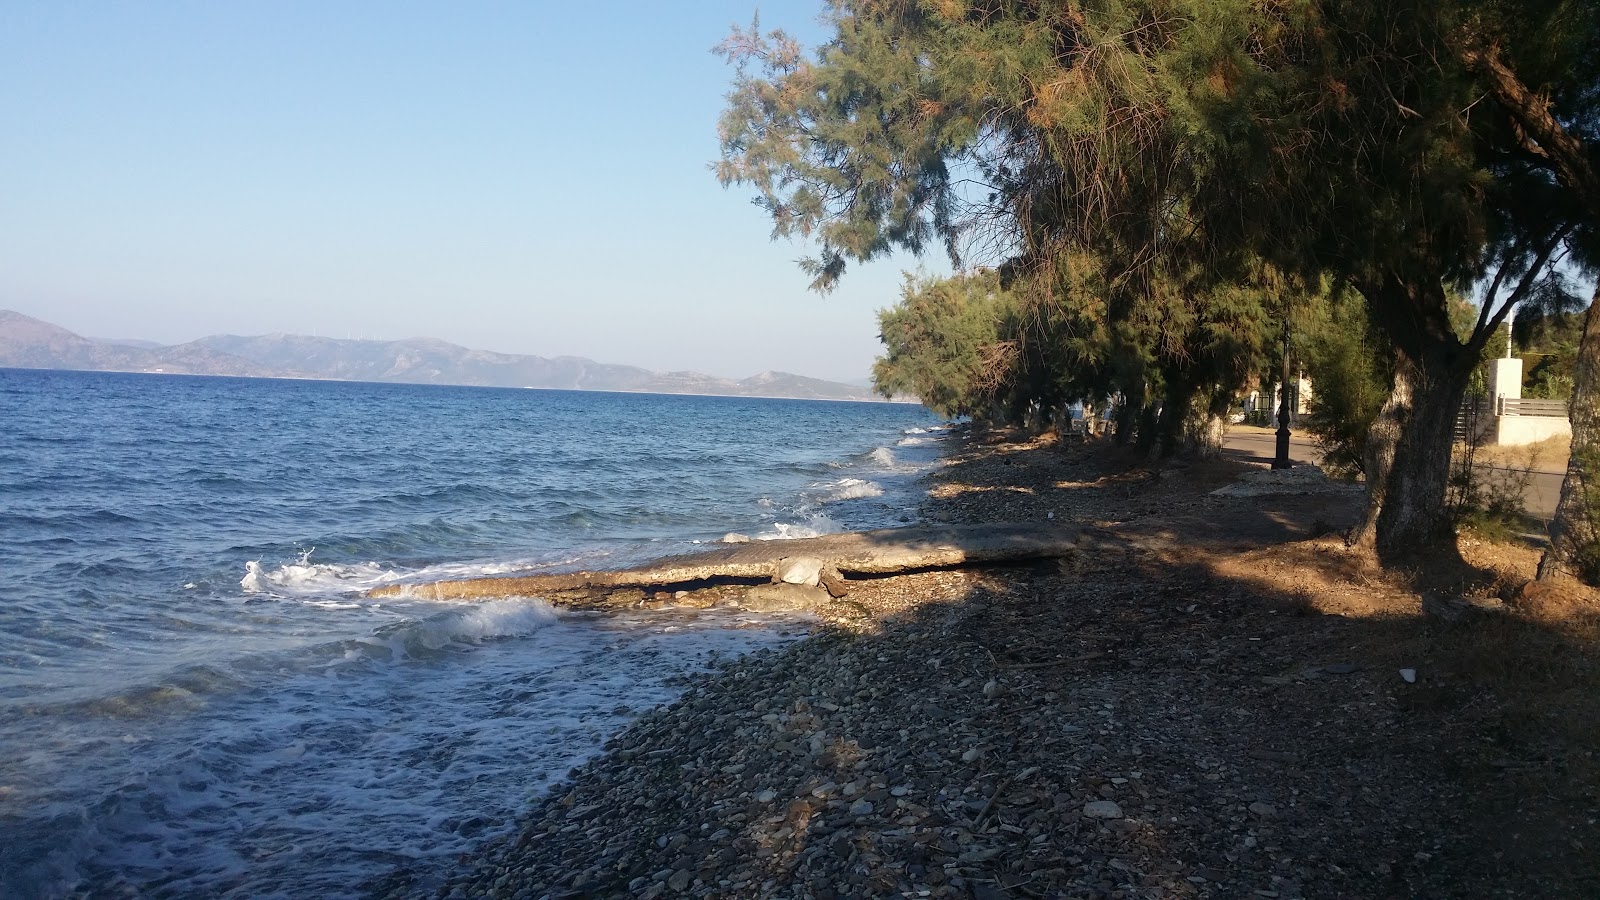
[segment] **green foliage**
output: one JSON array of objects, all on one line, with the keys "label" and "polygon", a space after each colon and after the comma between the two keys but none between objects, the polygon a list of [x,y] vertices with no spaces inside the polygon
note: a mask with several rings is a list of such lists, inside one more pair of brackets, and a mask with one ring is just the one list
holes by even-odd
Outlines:
[{"label": "green foliage", "polygon": [[[874,388],[887,396],[909,392],[943,415],[1019,423],[1032,411],[1057,411],[1070,401],[1104,393],[1102,362],[1106,340],[1090,317],[1073,314],[1095,309],[1092,297],[1065,306],[1003,285],[997,272],[986,271],[970,275],[939,279],[908,277],[897,306],[880,312],[880,336],[886,351],[874,366]],[[1069,291],[1093,291],[1093,283],[1077,282]]]},{"label": "green foliage", "polygon": [[[818,253],[804,264],[815,288],[827,291],[853,262],[942,245],[959,271],[975,261],[994,265],[1011,300],[987,305],[987,324],[948,309],[916,325],[885,319],[886,344],[900,331],[918,337],[890,347],[879,385],[919,385],[944,405],[1013,417],[1023,408],[1115,393],[1123,400],[1118,432],[1171,452],[1270,359],[1275,325],[1327,282],[1351,286],[1367,301],[1359,335],[1373,343],[1364,356],[1353,333],[1325,336],[1308,351],[1333,394],[1323,405],[1328,438],[1349,463],[1377,398],[1369,389],[1388,367],[1410,401],[1396,410],[1393,463],[1379,474],[1405,520],[1378,520],[1393,535],[1434,537],[1444,494],[1440,463],[1450,436],[1436,427],[1409,434],[1407,421],[1440,422],[1457,401],[1482,351],[1514,304],[1532,295],[1559,247],[1600,240],[1550,174],[1551,148],[1531,147],[1469,51],[1488,46],[1533,76],[1533,90],[1562,121],[1591,130],[1600,119],[1594,4],[1536,0],[1523,7],[1501,0],[1130,0],[1023,3],[965,0],[835,0],[827,5],[833,38],[810,54],[781,32],[738,30],[719,48],[738,70],[720,126],[722,183],[750,186],[780,235],[809,239]],[[1449,293],[1486,283],[1489,301],[1474,316]],[[924,333],[937,320],[957,330],[942,348]]]},{"label": "green foliage", "polygon": [[947,417],[970,416],[984,418],[995,407],[1000,378],[1014,347],[1003,335],[1006,324],[1015,317],[1016,298],[1000,289],[997,275],[988,275],[940,280],[907,276],[899,305],[879,313],[880,337],[887,351],[873,366],[874,388],[883,395],[912,394],[936,412]]},{"label": "green foliage", "polygon": [[1518,316],[1513,331],[1513,339],[1524,365],[1523,397],[1543,399],[1569,399],[1574,384],[1575,366],[1584,315],[1580,312],[1556,312],[1542,315],[1535,313]]},{"label": "green foliage", "polygon": [[1364,472],[1364,453],[1368,430],[1387,398],[1392,375],[1390,357],[1383,353],[1384,343],[1372,330],[1364,298],[1357,291],[1339,290],[1307,308],[1301,318],[1305,367],[1314,386],[1313,404],[1306,425],[1324,454],[1324,466],[1337,474],[1351,476]]}]

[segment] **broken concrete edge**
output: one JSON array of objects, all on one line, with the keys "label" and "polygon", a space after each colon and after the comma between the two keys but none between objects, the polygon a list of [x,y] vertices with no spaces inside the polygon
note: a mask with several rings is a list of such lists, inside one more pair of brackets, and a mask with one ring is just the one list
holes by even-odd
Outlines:
[{"label": "broken concrete edge", "polygon": [[[536,595],[557,603],[590,600],[613,592],[631,594],[695,585],[704,587],[767,582],[777,576],[779,560],[802,555],[814,556],[824,563],[819,579],[829,595],[837,599],[847,591],[845,576],[880,576],[977,565],[1013,563],[1070,556],[1091,535],[1089,530],[1069,526],[1014,524],[982,526],[926,526],[851,533],[779,542],[758,552],[753,545],[664,559],[655,564],[622,570],[507,576],[386,585],[371,589],[364,595],[371,598],[404,596],[440,600],[467,600]],[[752,558],[729,558],[731,552]]]}]

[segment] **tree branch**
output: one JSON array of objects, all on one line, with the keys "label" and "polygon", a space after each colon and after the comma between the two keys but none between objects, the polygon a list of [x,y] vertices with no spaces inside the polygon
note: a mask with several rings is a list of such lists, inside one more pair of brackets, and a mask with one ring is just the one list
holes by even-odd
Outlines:
[{"label": "tree branch", "polygon": [[1462,42],[1460,54],[1464,63],[1487,80],[1497,99],[1523,134],[1525,147],[1531,154],[1548,159],[1565,185],[1576,193],[1584,205],[1593,213],[1600,213],[1600,179],[1589,159],[1582,141],[1571,134],[1551,112],[1549,100],[1528,88],[1506,64],[1495,46],[1484,46],[1472,35]]}]

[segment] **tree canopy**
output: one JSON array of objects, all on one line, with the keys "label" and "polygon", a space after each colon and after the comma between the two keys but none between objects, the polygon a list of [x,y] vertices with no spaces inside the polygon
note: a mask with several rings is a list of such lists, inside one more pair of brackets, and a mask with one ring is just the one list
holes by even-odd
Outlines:
[{"label": "tree canopy", "polygon": [[[1549,288],[1555,260],[1590,257],[1600,184],[1593,176],[1600,33],[1595,5],[1569,0],[1518,3],[1463,0],[1121,0],[1040,4],[1015,0],[838,0],[827,7],[834,37],[810,54],[782,33],[740,28],[720,48],[738,70],[722,126],[721,180],[753,186],[778,235],[808,238],[818,250],[805,264],[816,288],[826,291],[854,263],[899,250],[921,253],[939,243],[959,269],[986,263],[1030,310],[1062,310],[1030,319],[1066,323],[1062,334],[1096,346],[1045,355],[1074,370],[1047,383],[1118,391],[1144,439],[1174,450],[1186,426],[1263,365],[1275,324],[1332,282],[1359,291],[1393,383],[1363,459],[1373,501],[1363,536],[1388,556],[1444,538],[1443,504],[1452,423],[1472,367],[1515,304]],[[1449,292],[1478,285],[1484,298],[1476,322],[1464,337],[1451,328]]]}]

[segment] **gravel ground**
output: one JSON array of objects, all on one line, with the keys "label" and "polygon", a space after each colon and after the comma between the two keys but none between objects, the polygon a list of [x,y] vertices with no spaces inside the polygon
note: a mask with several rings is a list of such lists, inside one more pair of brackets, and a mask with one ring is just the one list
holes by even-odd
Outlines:
[{"label": "gravel ground", "polygon": [[[1355,512],[1349,494],[1239,498],[1210,496],[1241,469],[1220,463],[1149,470],[1098,449],[969,439],[932,480],[925,516],[944,521],[1065,520],[1094,524],[1108,539],[1073,559],[1020,568],[929,572],[856,582],[807,641],[737,660],[694,682],[678,702],[641,717],[528,815],[519,834],[482,849],[440,888],[409,884],[403,872],[371,888],[376,895],[463,897],[933,897],[1026,898],[1555,896],[1583,880],[1552,880],[1508,835],[1519,820],[1489,821],[1479,791],[1494,766],[1450,748],[1469,737],[1421,724],[1418,703],[1392,664],[1415,646],[1415,600],[1341,555],[1337,541],[1280,542],[1333,529]],[[1362,593],[1363,615],[1341,614],[1334,599]]]}]

